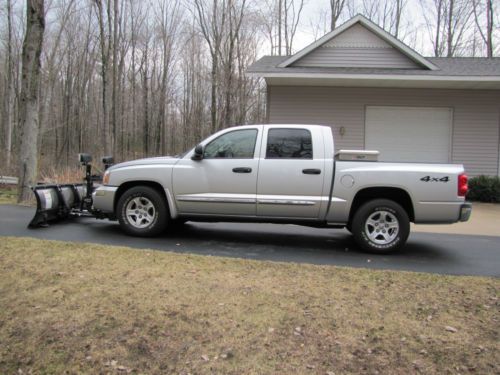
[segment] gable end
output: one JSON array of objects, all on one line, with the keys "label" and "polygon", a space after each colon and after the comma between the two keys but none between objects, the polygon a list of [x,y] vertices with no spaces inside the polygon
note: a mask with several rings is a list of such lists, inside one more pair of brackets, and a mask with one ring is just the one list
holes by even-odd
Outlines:
[{"label": "gable end", "polygon": [[301,67],[344,67],[367,68],[410,69],[421,69],[423,68],[378,36],[360,24],[357,23],[296,61],[290,66]]},{"label": "gable end", "polygon": [[[326,35],[280,63],[277,68],[285,68],[297,63],[295,66],[330,67],[366,67],[412,69],[433,70],[439,70],[438,67],[415,51],[368,19],[359,14]],[[335,56],[314,56],[317,55],[327,55],[318,48],[324,45],[331,46],[330,42],[335,40],[339,36],[358,24],[362,27],[361,29],[357,27],[343,35],[345,39],[351,39],[357,46],[347,48],[361,49],[355,52],[354,60],[347,63],[343,61],[336,63]],[[385,41],[390,48],[379,46],[381,50],[394,50],[392,55],[370,57],[369,52],[367,58],[372,61],[377,61],[366,64],[358,61],[362,59],[362,51],[370,49],[365,45],[374,46],[376,50],[379,43],[381,44]],[[329,61],[333,59],[331,63],[325,65],[325,62],[306,61],[297,62],[308,55],[310,60],[321,59]],[[374,38],[378,38],[381,40],[374,44],[369,41]],[[369,40],[362,40],[361,32]],[[368,38],[366,32],[374,34]],[[384,63],[380,64],[380,60],[387,61]],[[399,60],[399,62],[390,62],[393,60]],[[403,56],[395,57],[398,53]]]}]

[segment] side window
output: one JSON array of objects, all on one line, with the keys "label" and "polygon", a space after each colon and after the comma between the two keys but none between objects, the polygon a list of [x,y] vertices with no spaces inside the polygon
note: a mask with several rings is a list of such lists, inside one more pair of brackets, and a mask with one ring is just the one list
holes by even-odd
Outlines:
[{"label": "side window", "polygon": [[243,130],[238,130],[227,133],[220,136],[206,145],[204,153],[204,158],[253,158],[256,141],[258,133],[256,129],[245,129]]},{"label": "side window", "polygon": [[270,129],[268,134],[266,154],[266,158],[286,158],[313,159],[312,141],[311,134],[307,129]]}]

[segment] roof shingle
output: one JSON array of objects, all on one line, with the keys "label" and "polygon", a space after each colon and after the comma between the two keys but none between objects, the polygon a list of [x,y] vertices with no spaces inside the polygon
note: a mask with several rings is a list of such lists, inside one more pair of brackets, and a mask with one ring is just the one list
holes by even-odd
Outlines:
[{"label": "roof shingle", "polygon": [[392,75],[396,74],[400,75],[439,76],[478,77],[500,76],[500,58],[466,58],[462,57],[442,58],[428,57],[427,60],[439,67],[439,70],[413,69],[404,69],[362,68],[341,68],[337,67],[333,68],[317,67],[295,67],[291,66],[283,68],[277,66],[291,56],[264,56],[250,66],[247,70],[248,73],[281,73],[285,75],[289,73],[344,74]]}]

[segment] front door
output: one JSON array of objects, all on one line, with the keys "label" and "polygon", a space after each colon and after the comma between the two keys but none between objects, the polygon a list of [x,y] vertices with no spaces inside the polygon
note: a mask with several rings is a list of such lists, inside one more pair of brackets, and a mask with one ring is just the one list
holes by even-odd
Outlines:
[{"label": "front door", "polygon": [[176,165],[173,172],[173,185],[175,198],[179,214],[198,214],[228,216],[226,215],[256,216],[256,186],[259,161],[255,151],[260,148],[259,126],[227,131],[204,144],[204,152],[203,159],[198,161],[192,160],[189,154],[179,161]]}]

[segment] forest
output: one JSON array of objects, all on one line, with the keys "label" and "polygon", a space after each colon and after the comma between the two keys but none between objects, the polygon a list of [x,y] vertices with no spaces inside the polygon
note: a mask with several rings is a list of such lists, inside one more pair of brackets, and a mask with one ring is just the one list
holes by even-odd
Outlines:
[{"label": "forest", "polygon": [[245,74],[247,67],[263,55],[291,55],[358,13],[363,14],[423,55],[455,57],[493,57],[499,54],[500,31],[499,26],[500,0],[3,0],[0,4],[0,175],[36,175],[48,168],[59,168],[76,165],[76,153],[87,152],[95,156],[114,155],[117,161],[146,156],[173,155],[190,148],[207,135],[228,126],[264,122],[266,117],[266,83]]}]

